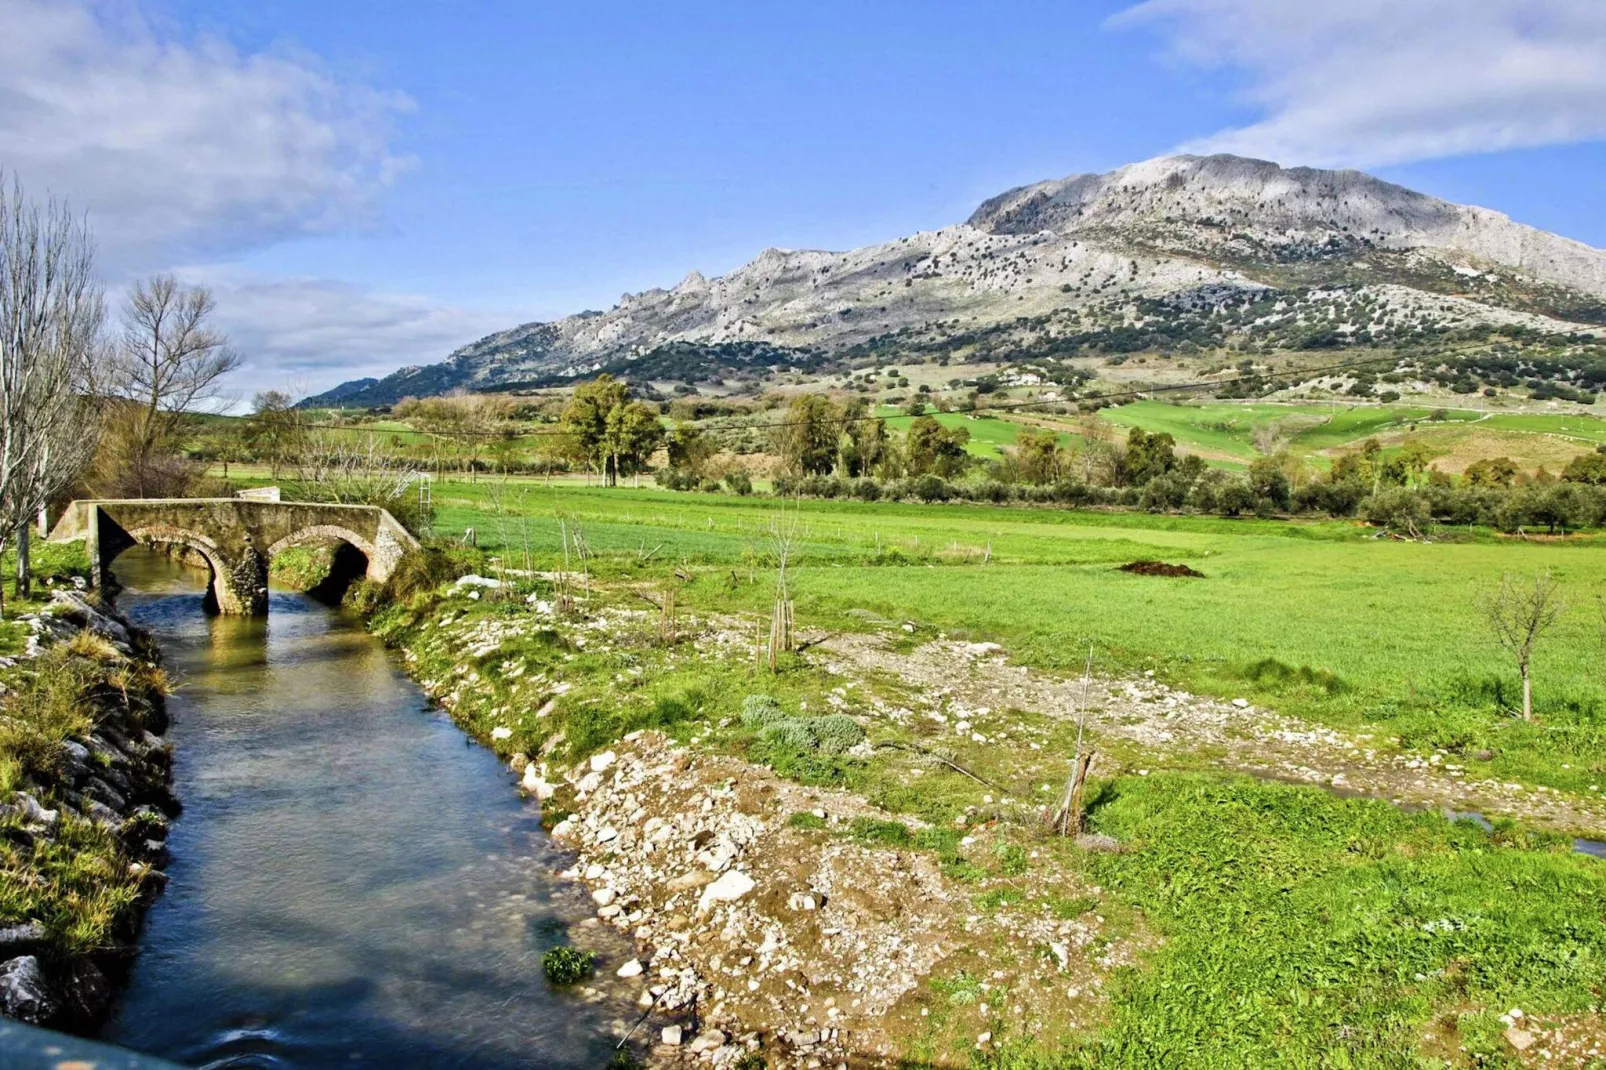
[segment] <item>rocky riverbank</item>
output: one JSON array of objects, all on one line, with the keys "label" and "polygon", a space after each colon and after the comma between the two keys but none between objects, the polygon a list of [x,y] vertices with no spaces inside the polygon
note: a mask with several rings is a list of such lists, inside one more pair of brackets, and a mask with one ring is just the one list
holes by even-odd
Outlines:
[{"label": "rocky riverbank", "polygon": [[77,592],[60,591],[42,611],[19,618],[30,629],[21,656],[0,660],[0,1013],[25,1022],[74,1031],[91,1032],[104,1017],[133,949],[143,911],[163,887],[168,822],[179,810],[171,791],[171,753],[161,737],[167,726],[163,678],[154,646],[122,616]]}]

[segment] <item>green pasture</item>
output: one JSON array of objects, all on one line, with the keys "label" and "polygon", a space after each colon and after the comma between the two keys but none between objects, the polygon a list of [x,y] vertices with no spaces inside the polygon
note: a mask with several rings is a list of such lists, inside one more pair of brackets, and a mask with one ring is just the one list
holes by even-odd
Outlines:
[{"label": "green pasture", "polygon": [[[1091,640],[1104,670],[1151,669],[1185,687],[1229,697],[1243,695],[1296,714],[1354,728],[1372,726],[1414,748],[1493,753],[1490,769],[1581,791],[1606,774],[1606,681],[1600,672],[1606,555],[1596,538],[1541,543],[1468,534],[1461,542],[1396,542],[1354,523],[1235,520],[998,507],[807,501],[801,505],[793,582],[800,622],[818,628],[852,628],[856,609],[915,623],[922,633],[944,632],[1003,643],[1024,662],[1067,672],[1079,666]],[[492,486],[437,483],[438,533],[452,535],[474,526],[481,547],[508,547],[519,560],[527,541],[538,567],[558,560],[558,511],[579,527],[599,572],[651,576],[679,566],[705,576],[688,587],[685,599],[708,608],[765,610],[774,500],[629,489],[514,487],[504,493],[500,514],[492,506]],[[1478,594],[1506,573],[1525,578],[1543,570],[1558,578],[1570,608],[1535,658],[1537,727],[1511,719],[1518,676],[1490,638],[1478,607]],[[1115,571],[1120,564],[1145,557],[1188,563],[1207,575],[1201,581],[1146,577]]]},{"label": "green pasture", "polygon": [[[955,412],[943,413],[933,412],[929,414],[946,428],[964,427],[971,434],[966,449],[972,455],[985,459],[995,459],[1003,454],[1003,447],[1012,445],[1024,424],[997,417],[979,416]],[[897,410],[887,409],[885,423],[889,430],[901,435],[906,433],[914,417],[896,414]],[[1061,431],[1059,438],[1063,445],[1070,443],[1076,436]]]}]

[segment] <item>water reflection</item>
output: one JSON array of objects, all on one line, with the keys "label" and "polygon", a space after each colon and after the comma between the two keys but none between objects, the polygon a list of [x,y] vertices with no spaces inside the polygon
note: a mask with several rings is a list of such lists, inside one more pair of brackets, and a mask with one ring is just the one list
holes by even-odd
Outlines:
[{"label": "water reflection", "polygon": [[603,964],[629,956],[622,938],[577,924],[589,916],[587,900],[547,876],[560,866],[532,808],[519,801],[494,755],[472,744],[393,666],[383,648],[351,620],[300,595],[274,592],[267,619],[209,618],[201,610],[203,578],[155,554],[133,549],[116,561],[123,609],[157,635],[180,686],[172,701],[176,788],[187,810],[173,830],[169,888],[150,913],[131,983],[107,1039],[183,1062],[230,1067],[326,1067],[364,1062],[383,1067],[592,1067],[605,1065],[620,1002],[594,1003],[549,990],[538,967],[541,951],[566,938],[595,947]]}]

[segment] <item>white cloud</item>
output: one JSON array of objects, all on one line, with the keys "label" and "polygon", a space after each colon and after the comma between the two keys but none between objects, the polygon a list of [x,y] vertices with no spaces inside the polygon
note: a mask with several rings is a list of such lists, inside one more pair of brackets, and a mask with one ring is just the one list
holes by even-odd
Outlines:
[{"label": "white cloud", "polygon": [[378,292],[352,283],[312,278],[262,278],[221,273],[213,268],[180,271],[182,280],[209,284],[217,299],[217,322],[244,356],[242,368],[231,377],[230,386],[246,399],[257,390],[278,389],[300,395],[317,393],[354,378],[382,377],[402,366],[436,363],[457,347],[521,321],[515,313],[503,310],[477,310],[446,306],[425,297]]},{"label": "white cloud", "polygon": [[371,222],[375,197],[408,162],[390,149],[392,121],[411,106],[406,97],[340,79],[313,57],[285,51],[245,54],[216,39],[179,40],[160,36],[129,7],[61,0],[0,0],[0,163],[36,195],[48,191],[87,211],[110,275],[155,268],[170,259],[229,253],[285,238]]},{"label": "white cloud", "polygon": [[1248,126],[1223,131],[1182,146],[1189,152],[1229,152],[1294,164],[1365,167],[1606,137],[1606,0],[1145,0],[1112,19],[1113,26],[1158,26],[1178,60],[1205,68],[1235,70],[1246,76],[1245,99],[1265,115]]}]

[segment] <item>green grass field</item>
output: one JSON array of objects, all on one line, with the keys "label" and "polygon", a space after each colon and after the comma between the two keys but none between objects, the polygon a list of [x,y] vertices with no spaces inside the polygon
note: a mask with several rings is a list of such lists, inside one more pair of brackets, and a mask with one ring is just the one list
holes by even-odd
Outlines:
[{"label": "green grass field", "polygon": [[[1091,640],[1105,670],[1151,669],[1190,689],[1229,697],[1244,695],[1294,714],[1344,726],[1377,726],[1419,747],[1495,750],[1502,773],[1579,791],[1599,779],[1606,745],[1606,681],[1597,669],[1603,656],[1601,602],[1606,560],[1595,537],[1548,543],[1472,535],[1464,541],[1427,544],[1375,539],[1370,528],[1348,523],[1235,520],[986,507],[804,501],[795,582],[800,620],[826,629],[850,626],[847,610],[860,609],[958,635],[1001,642],[1026,663],[1070,672]],[[472,525],[483,548],[509,547],[520,558],[526,537],[539,565],[557,560],[559,509],[579,524],[602,573],[650,575],[681,563],[714,575],[746,575],[767,559],[774,501],[629,489],[527,487],[506,497],[501,519],[488,508],[488,486],[441,483],[436,488],[439,533],[455,536]],[[1493,643],[1477,607],[1478,593],[1508,573],[1525,578],[1546,570],[1560,580],[1570,610],[1536,655],[1536,707],[1546,727],[1527,725],[1508,716],[1518,686],[1515,669]],[[718,588],[710,582],[686,595],[710,608],[764,609],[764,584]],[[1144,557],[1187,562],[1208,578],[1182,581],[1119,573],[1115,566]],[[1337,689],[1281,686],[1255,665],[1267,661],[1334,674]]]}]

